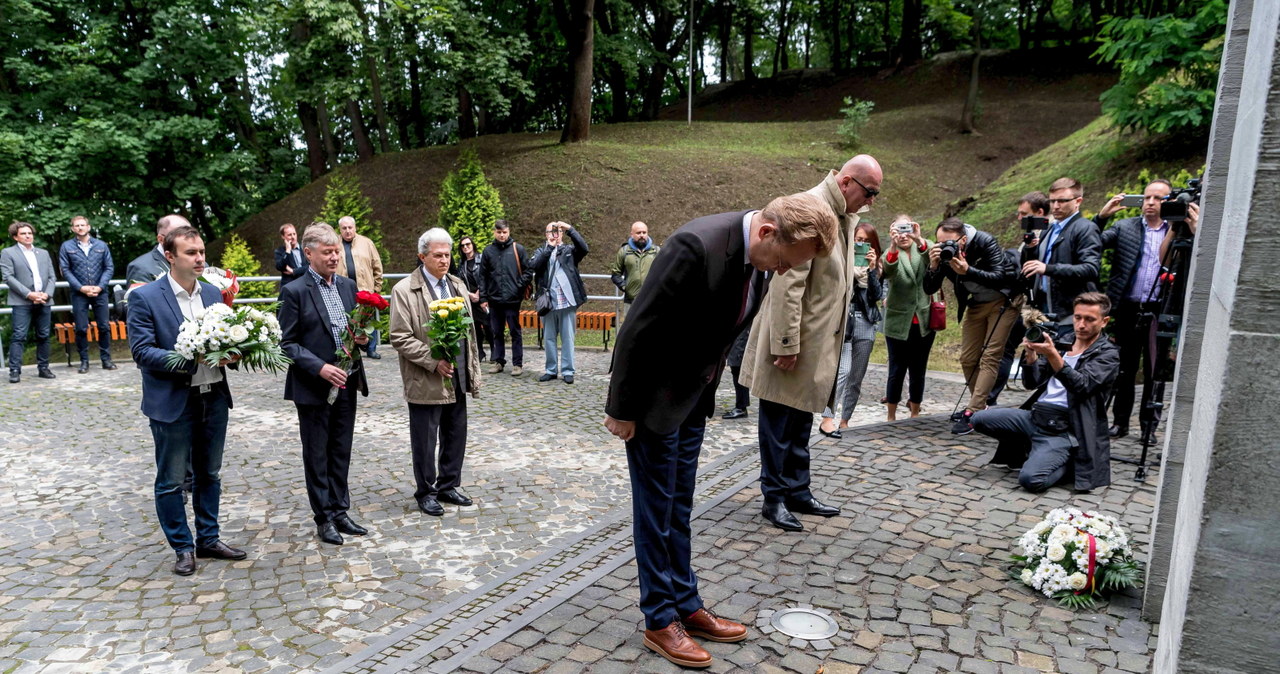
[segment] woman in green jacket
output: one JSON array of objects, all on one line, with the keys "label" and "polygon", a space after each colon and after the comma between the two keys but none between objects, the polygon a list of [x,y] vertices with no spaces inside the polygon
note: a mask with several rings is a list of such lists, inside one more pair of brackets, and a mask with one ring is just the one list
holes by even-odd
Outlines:
[{"label": "woman in green jacket", "polygon": [[928,326],[930,300],[923,287],[930,242],[922,237],[920,225],[906,215],[898,215],[891,227],[892,248],[884,257],[883,277],[887,287],[883,325],[888,350],[887,417],[890,421],[896,420],[897,406],[901,399],[904,380],[910,373],[908,400],[911,417],[919,416],[928,361],[935,334]]}]

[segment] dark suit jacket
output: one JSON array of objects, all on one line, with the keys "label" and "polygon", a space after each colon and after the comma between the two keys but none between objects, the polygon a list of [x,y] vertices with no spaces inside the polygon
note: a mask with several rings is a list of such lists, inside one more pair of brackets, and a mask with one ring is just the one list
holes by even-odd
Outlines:
[{"label": "dark suit jacket", "polygon": [[[301,259],[301,264],[296,264],[292,258],[292,253],[286,253],[283,245],[276,248],[274,252],[275,268],[280,272],[282,277],[281,282],[282,286],[306,275],[309,267],[309,262],[300,246],[298,248],[298,254]],[[286,266],[294,268],[294,274],[288,274],[284,271]]]},{"label": "dark suit jacket", "polygon": [[[127,328],[133,359],[142,371],[143,396],[141,406],[142,412],[149,418],[162,423],[171,423],[180,417],[186,405],[192,376],[197,371],[197,364],[193,363],[179,371],[169,369],[165,362],[175,343],[183,317],[169,283],[161,279],[161,283],[149,283],[136,289],[130,296],[130,310],[127,317]],[[221,294],[214,286],[198,282],[203,303],[207,306],[223,302]],[[222,388],[227,396],[229,408],[231,399],[225,368],[220,368],[224,378],[214,386]]]},{"label": "dark suit jacket", "polygon": [[[655,433],[671,433],[695,410],[709,417],[714,411],[714,395],[728,351],[738,333],[750,326],[752,317],[760,305],[767,286],[747,263],[742,221],[745,211],[701,217],[684,225],[666,240],[620,331],[615,350],[606,410],[612,418],[634,422]],[[745,282],[754,277],[757,289],[753,309],[739,325]]]},{"label": "dark suit jacket", "polygon": [[152,248],[147,252],[137,257],[128,264],[125,277],[127,285],[132,285],[138,283],[149,283],[161,277],[169,271],[169,265],[164,255],[157,248]]},{"label": "dark suit jacket", "polygon": [[[1045,306],[1042,298],[1037,294],[1037,304],[1048,313],[1057,315],[1060,320],[1072,316],[1074,298],[1081,293],[1096,290],[1099,278],[1102,246],[1097,226],[1090,220],[1077,213],[1069,219],[1053,242],[1052,252],[1045,274],[1050,280],[1051,306]],[[1024,249],[1024,259],[1045,259],[1041,253],[1045,243],[1043,239],[1037,247]],[[1037,293],[1040,285],[1036,282]]]},{"label": "dark suit jacket", "polygon": [[[1127,298],[1143,254],[1146,225],[1142,216],[1120,220],[1101,234],[1102,249],[1116,249],[1112,259],[1111,273],[1106,290],[1114,308]],[[1151,290],[1147,287],[1143,292]]]},{"label": "dark suit jacket", "polygon": [[[301,405],[326,405],[331,385],[318,375],[325,364],[336,364],[337,358],[327,310],[314,277],[308,273],[300,279],[283,287],[281,291],[278,316],[282,331],[281,347],[293,361],[287,373],[284,398]],[[348,312],[355,307],[356,283],[350,279],[335,274],[338,291],[342,299],[344,310]],[[347,387],[354,386],[366,397],[368,393],[362,360],[356,360],[353,373],[348,378]]]}]

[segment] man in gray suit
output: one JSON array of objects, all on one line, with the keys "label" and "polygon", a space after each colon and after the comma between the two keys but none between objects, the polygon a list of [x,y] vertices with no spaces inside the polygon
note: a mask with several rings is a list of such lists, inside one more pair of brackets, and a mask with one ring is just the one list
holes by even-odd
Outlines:
[{"label": "man in gray suit", "polygon": [[16,243],[0,252],[0,275],[8,287],[7,302],[12,308],[12,330],[9,352],[9,383],[19,383],[27,334],[34,323],[37,343],[38,376],[49,380],[57,377],[49,370],[52,293],[55,281],[52,260],[48,252],[34,246],[34,227],[29,223],[14,221],[7,230]]}]

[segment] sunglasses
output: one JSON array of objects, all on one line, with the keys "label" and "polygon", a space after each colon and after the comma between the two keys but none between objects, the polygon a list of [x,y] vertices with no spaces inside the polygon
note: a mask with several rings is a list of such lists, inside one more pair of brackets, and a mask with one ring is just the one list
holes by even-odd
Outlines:
[{"label": "sunglasses", "polygon": [[876,189],[872,189],[867,187],[855,178],[853,176],[849,176],[851,180],[852,180],[862,188],[866,194],[867,198],[871,199],[876,197],[880,194],[880,190]]}]

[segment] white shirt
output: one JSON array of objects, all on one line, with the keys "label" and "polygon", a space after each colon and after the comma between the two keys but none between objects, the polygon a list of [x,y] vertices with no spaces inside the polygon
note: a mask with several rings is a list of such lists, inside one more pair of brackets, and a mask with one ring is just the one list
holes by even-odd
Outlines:
[{"label": "white shirt", "polygon": [[77,244],[78,248],[84,253],[87,257],[92,247],[92,238],[82,242],[77,239]]},{"label": "white shirt", "polygon": [[[182,315],[187,320],[194,320],[205,312],[201,294],[199,281],[196,281],[196,292],[192,294],[188,293],[174,278],[171,273],[166,275]],[[222,372],[199,361],[197,371],[192,377],[191,385],[204,387],[222,380]]]},{"label": "white shirt", "polygon": [[32,291],[37,292],[43,292],[43,282],[35,252],[34,246],[27,246],[19,243],[18,246],[25,258],[30,269],[33,278]]},{"label": "white shirt", "polygon": [[[1068,397],[1067,390],[1056,377],[1051,377],[1048,383],[1046,392],[1037,402],[1058,405],[1064,407],[1068,407]],[[1074,368],[1080,358],[1083,354],[1075,355],[1064,355],[1063,358],[1066,364]]]},{"label": "white shirt", "polygon": [[448,284],[444,279],[445,277],[436,278],[424,267],[421,268],[425,279],[439,299],[449,298],[453,296]]}]

